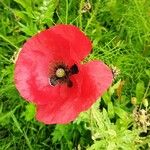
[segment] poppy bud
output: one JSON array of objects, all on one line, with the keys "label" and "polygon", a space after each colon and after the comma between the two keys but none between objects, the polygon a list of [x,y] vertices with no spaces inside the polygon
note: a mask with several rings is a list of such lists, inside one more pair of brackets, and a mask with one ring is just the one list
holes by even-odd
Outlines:
[{"label": "poppy bud", "polygon": [[148,98],[147,100],[146,98],[142,100],[143,105],[146,107],[148,107]]},{"label": "poppy bud", "polygon": [[137,98],[136,97],[132,97],[131,99],[131,103],[134,105],[138,104],[137,103]]}]

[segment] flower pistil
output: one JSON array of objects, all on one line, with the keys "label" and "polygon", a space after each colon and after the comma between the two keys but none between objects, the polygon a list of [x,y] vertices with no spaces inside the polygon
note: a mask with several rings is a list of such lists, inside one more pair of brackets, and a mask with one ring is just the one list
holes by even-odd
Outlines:
[{"label": "flower pistil", "polygon": [[73,82],[70,80],[70,76],[78,73],[79,71],[78,66],[75,64],[70,67],[70,68],[67,66],[63,64],[60,64],[55,67],[54,68],[52,75],[50,76],[49,81],[50,85],[55,86],[60,83],[67,83],[68,88],[69,87],[72,87],[73,86]]}]

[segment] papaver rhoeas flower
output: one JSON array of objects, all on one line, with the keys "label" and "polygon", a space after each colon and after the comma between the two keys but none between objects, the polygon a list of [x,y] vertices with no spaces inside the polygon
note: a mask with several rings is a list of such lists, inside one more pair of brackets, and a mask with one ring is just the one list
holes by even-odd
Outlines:
[{"label": "papaver rhoeas flower", "polygon": [[103,62],[99,61],[92,61],[85,64],[81,64],[81,62],[90,52],[92,48],[91,41],[76,27],[72,25],[57,25],[37,34],[28,40],[24,45],[18,57],[15,68],[15,83],[18,90],[23,98],[30,102],[36,104],[37,110],[36,115],[36,119],[47,124],[62,123],[67,123],[75,119],[79,113],[88,109],[108,88],[112,82],[112,74],[111,70]]}]

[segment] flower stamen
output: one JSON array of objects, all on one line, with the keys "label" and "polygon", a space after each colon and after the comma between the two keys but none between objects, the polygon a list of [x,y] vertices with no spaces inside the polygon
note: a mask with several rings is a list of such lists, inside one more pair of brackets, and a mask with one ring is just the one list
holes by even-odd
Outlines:
[{"label": "flower stamen", "polygon": [[71,74],[77,74],[79,71],[78,66],[75,64],[71,66],[70,71]]}]

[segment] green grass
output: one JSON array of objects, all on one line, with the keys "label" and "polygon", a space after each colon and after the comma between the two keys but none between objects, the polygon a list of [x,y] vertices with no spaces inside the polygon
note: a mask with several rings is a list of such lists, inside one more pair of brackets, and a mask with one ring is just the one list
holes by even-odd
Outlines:
[{"label": "green grass", "polygon": [[[146,108],[142,102],[142,99],[150,100],[150,18],[150,0],[89,0],[92,9],[82,14],[82,10],[85,0],[0,0],[0,150],[56,150],[74,150],[78,149],[97,150],[132,150],[141,149],[146,150],[150,149],[150,127],[137,126],[138,121],[134,122],[133,109],[137,106],[145,110],[149,109],[150,104]],[[88,56],[86,60],[93,60],[95,59],[102,60],[109,65],[113,65],[120,69],[120,75],[114,80],[114,84],[106,94],[102,98],[99,107],[99,101],[86,112],[83,112],[74,122],[67,125],[45,125],[34,120],[34,107],[22,99],[16,89],[13,82],[13,78],[14,62],[13,64],[14,53],[19,51],[25,41],[30,37],[39,31],[43,30],[47,27],[60,23],[73,24],[77,26],[87,34],[93,42],[93,52]],[[136,106],[132,104],[131,97],[137,97],[137,102]],[[120,80],[125,82],[121,89],[121,84]]]}]

